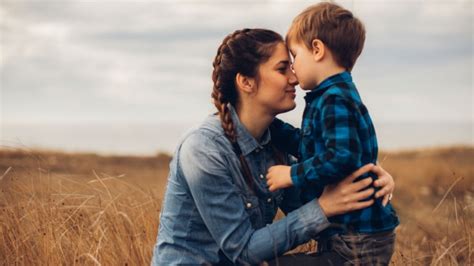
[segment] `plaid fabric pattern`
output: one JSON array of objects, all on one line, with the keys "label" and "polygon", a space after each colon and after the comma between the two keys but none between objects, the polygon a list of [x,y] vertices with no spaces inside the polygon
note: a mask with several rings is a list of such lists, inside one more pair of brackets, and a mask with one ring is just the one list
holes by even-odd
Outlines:
[{"label": "plaid fabric pattern", "polygon": [[[367,109],[362,102],[349,72],[342,72],[326,79],[317,87],[305,96],[306,105],[303,116],[301,129],[297,129],[288,124],[276,119],[271,126],[272,138],[279,148],[297,157],[300,162],[291,166],[291,177],[294,185],[301,188],[303,202],[319,197],[326,185],[336,183],[351,173],[367,163],[377,163],[378,148],[375,130]],[[331,223],[340,224],[346,230],[368,233],[384,231],[395,228],[399,223],[398,219],[391,205],[383,207],[380,198],[371,207],[330,218]],[[369,175],[365,175],[357,178],[359,180]],[[368,174],[374,178],[377,177],[372,174]],[[341,230],[332,230],[336,232]]]}]

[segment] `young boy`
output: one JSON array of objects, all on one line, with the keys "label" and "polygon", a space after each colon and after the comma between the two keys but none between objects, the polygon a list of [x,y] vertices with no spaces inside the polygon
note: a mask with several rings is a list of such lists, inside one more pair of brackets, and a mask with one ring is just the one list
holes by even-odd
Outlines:
[{"label": "young boy", "polygon": [[[280,148],[299,158],[299,163],[289,166],[274,166],[267,172],[267,183],[271,191],[291,186],[301,187],[301,195],[304,202],[320,196],[326,185],[336,183],[363,165],[377,162],[378,147],[374,126],[366,108],[363,103],[352,80],[350,72],[362,51],[365,39],[364,25],[347,10],[333,3],[324,2],[309,7],[295,18],[286,37],[287,44],[294,59],[293,70],[298,79],[300,87],[308,92],[305,97],[306,104],[301,129],[297,129],[275,118],[271,128],[273,142]],[[334,217],[329,220],[336,226],[327,230],[318,241],[318,251],[334,250],[347,259],[362,265],[388,265],[393,252],[395,236],[393,230],[400,223],[387,198],[382,202],[377,199],[372,206],[365,209]]]}]

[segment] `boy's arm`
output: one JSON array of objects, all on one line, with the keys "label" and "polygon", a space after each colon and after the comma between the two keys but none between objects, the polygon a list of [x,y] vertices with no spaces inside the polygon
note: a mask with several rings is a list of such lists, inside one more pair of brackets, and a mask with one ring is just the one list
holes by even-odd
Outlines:
[{"label": "boy's arm", "polygon": [[315,182],[324,186],[331,183],[336,183],[357,169],[362,153],[362,149],[357,130],[358,124],[357,120],[358,112],[349,101],[340,96],[334,95],[329,95],[323,101],[321,111],[322,137],[324,141],[325,149],[325,153],[316,154],[312,157],[300,163],[291,166],[290,174],[293,185],[300,187],[308,181]]},{"label": "boy's arm", "polygon": [[298,150],[301,139],[300,129],[296,128],[289,124],[284,122],[276,117],[270,126],[270,129],[272,141],[277,148],[282,151],[290,154],[299,159],[299,154]]}]

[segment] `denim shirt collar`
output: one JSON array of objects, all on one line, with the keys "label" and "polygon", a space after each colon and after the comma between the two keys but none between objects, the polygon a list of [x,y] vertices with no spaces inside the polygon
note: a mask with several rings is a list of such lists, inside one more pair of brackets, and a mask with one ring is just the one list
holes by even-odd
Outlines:
[{"label": "denim shirt collar", "polygon": [[239,145],[243,155],[246,156],[251,153],[255,150],[259,149],[263,149],[263,145],[268,144],[271,140],[270,132],[268,128],[265,131],[259,143],[250,133],[241,122],[235,109],[232,105],[229,104],[229,110],[236,130],[237,136],[237,142]]},{"label": "denim shirt collar", "polygon": [[304,98],[306,102],[310,102],[314,99],[319,95],[320,95],[328,88],[336,84],[341,83],[351,83],[352,81],[352,77],[350,72],[346,71],[333,75],[329,77],[324,80],[312,90],[306,94]]}]

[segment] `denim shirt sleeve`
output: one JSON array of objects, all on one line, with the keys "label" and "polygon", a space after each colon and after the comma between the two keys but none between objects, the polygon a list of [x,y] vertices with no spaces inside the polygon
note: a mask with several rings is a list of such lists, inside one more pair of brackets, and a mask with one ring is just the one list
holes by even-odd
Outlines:
[{"label": "denim shirt sleeve", "polygon": [[192,136],[182,145],[179,156],[179,165],[183,176],[188,186],[196,207],[206,227],[219,247],[228,258],[235,263],[246,263],[255,264],[265,260],[271,259],[310,239],[330,225],[316,199],[307,203],[300,208],[288,214],[285,218],[257,230],[253,229],[251,222],[237,188],[233,183],[226,158],[222,153],[222,149],[216,142],[201,135]]}]

